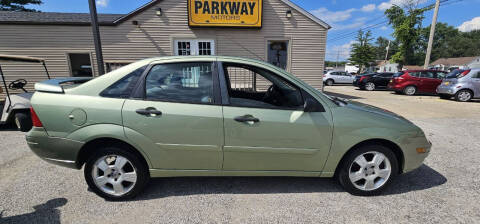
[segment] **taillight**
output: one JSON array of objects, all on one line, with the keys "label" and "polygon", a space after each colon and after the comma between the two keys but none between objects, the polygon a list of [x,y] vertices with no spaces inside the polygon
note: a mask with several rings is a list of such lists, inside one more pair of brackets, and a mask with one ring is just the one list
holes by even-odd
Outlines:
[{"label": "taillight", "polygon": [[361,76],[359,82],[360,82],[366,78],[365,76]]},{"label": "taillight", "polygon": [[465,70],[465,72],[464,70],[458,78],[464,77],[464,76],[468,74],[471,70]]},{"label": "taillight", "polygon": [[43,127],[43,126],[42,122],[41,122],[33,108],[33,107],[30,108],[32,123],[34,127]]}]

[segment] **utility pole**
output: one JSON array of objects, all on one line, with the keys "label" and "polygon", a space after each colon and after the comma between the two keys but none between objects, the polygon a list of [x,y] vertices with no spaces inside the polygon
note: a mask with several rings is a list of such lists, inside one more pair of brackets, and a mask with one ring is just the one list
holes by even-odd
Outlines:
[{"label": "utility pole", "polygon": [[[91,23],[92,29],[95,48],[97,64],[98,68],[99,75],[101,75],[105,74],[102,51],[101,42],[98,23],[96,7],[95,2],[95,0],[89,0],[89,6],[91,19]],[[93,70],[93,65],[92,68]]]},{"label": "utility pole", "polygon": [[430,31],[428,46],[425,60],[424,65],[424,69],[427,69],[429,65],[430,61],[432,47],[435,30],[437,19],[440,4],[440,0],[436,0],[435,9],[432,21],[432,23]]},{"label": "utility pole", "polygon": [[337,51],[337,55],[335,67],[337,69],[338,68],[338,64],[340,51]]},{"label": "utility pole", "polygon": [[388,42],[388,44],[386,48],[386,53],[384,63],[384,72],[386,71],[386,67],[385,67],[387,63],[388,55],[391,41],[390,39]]}]

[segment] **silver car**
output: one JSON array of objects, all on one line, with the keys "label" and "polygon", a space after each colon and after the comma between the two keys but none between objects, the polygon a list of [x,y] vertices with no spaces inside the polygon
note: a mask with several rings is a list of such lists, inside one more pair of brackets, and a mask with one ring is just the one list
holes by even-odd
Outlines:
[{"label": "silver car", "polygon": [[473,69],[469,69],[463,70],[458,69],[451,72],[446,77],[442,82],[437,88],[437,92],[439,96],[443,99],[449,99],[454,96],[457,101],[467,102],[474,98],[480,98],[480,68]]},{"label": "silver car", "polygon": [[352,84],[355,77],[350,74],[346,72],[340,71],[328,71],[323,77],[323,82],[328,86],[330,86],[334,84]]}]

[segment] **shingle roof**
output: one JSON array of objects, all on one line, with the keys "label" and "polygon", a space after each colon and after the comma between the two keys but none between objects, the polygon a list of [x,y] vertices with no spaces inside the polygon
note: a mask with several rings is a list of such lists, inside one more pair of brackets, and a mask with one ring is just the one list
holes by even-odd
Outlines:
[{"label": "shingle roof", "polygon": [[480,56],[476,56],[478,57],[467,57],[449,58],[442,58],[438,59],[432,63],[430,64],[433,65],[465,65],[471,62]]},{"label": "shingle roof", "polygon": [[[20,24],[24,23],[33,24],[63,24],[90,25],[90,13],[68,13],[46,12],[20,12],[4,11],[0,11],[0,24]],[[98,20],[99,24],[104,25],[114,25],[114,21],[119,18],[124,16],[124,14],[98,14]]]}]

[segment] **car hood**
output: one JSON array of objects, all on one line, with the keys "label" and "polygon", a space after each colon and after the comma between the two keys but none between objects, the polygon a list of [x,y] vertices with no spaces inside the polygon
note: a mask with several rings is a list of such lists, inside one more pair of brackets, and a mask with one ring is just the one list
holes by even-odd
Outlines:
[{"label": "car hood", "polygon": [[388,110],[377,107],[371,105],[358,102],[354,101],[348,101],[348,104],[344,105],[350,109],[372,113],[383,116],[400,120],[405,121],[412,123],[400,115],[399,115]]}]

